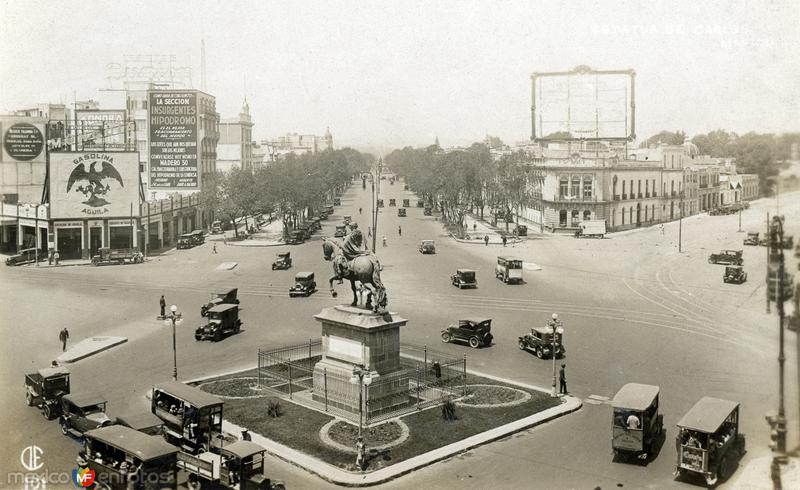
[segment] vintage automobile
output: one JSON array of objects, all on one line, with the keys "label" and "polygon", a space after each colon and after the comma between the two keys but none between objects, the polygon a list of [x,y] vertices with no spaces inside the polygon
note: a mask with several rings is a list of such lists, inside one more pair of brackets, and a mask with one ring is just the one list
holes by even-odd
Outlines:
[{"label": "vintage automobile", "polygon": [[328,216],[334,214],[335,210],[335,209],[333,204],[327,204],[325,207],[325,211],[327,212]]},{"label": "vintage automobile", "polygon": [[277,258],[272,264],[272,270],[277,270],[275,269],[284,270],[288,269],[292,267],[291,252],[285,252],[283,253],[278,253]]},{"label": "vintage automobile", "polygon": [[612,429],[612,448],[615,459],[634,457],[644,460],[654,453],[664,433],[663,424],[663,415],[659,413],[659,394],[660,390],[659,386],[635,383],[627,383],[619,390],[611,402],[613,410]]},{"label": "vintage automobile", "polygon": [[377,207],[380,208],[384,207],[384,200],[382,199],[377,199]]},{"label": "vintage automobile", "polygon": [[112,248],[103,247],[98,249],[98,253],[91,258],[92,265],[96,266],[113,264],[118,265],[129,263],[136,264],[144,262],[144,255],[136,248],[110,249]]},{"label": "vintage automobile", "polygon": [[457,286],[459,289],[468,288],[477,288],[477,282],[475,272],[474,270],[464,269],[457,269],[455,274],[451,275],[451,282],[453,286]]},{"label": "vintage automobile", "polygon": [[432,208],[427,206],[424,209],[423,215],[426,216],[432,216]]},{"label": "vintage automobile", "polygon": [[222,222],[218,220],[217,220],[212,223],[211,228],[211,234],[220,234],[224,233],[222,226]]},{"label": "vintage automobile", "polygon": [[221,304],[234,304],[238,305],[240,302],[237,297],[238,295],[238,288],[233,288],[231,289],[217,292],[213,298],[207,303],[201,306],[200,312],[202,317],[205,317],[210,309]]},{"label": "vintage automobile", "polygon": [[88,468],[94,471],[95,482],[100,483],[107,488],[123,489],[156,488],[151,482],[158,482],[158,488],[177,488],[177,455],[180,449],[168,443],[161,437],[146,434],[122,425],[112,425],[87,431],[84,435],[84,444],[76,459],[78,468]]},{"label": "vintage automobile", "polygon": [[398,208],[397,211],[397,216],[400,217],[405,217],[407,216],[406,212],[406,208]]},{"label": "vintage automobile", "polygon": [[345,237],[347,233],[347,226],[345,225],[336,225],[336,229],[334,235],[334,237],[338,238]]},{"label": "vintage automobile", "polygon": [[403,199],[402,202],[402,206],[406,208],[411,207],[410,203],[410,199]]},{"label": "vintage automobile", "polygon": [[179,446],[185,451],[193,453],[210,451],[213,447],[221,444],[220,434],[222,434],[223,400],[200,389],[177,381],[170,381],[154,385],[151,398],[151,412],[164,421],[163,435],[167,442]]},{"label": "vintage automobile", "polygon": [[718,253],[713,253],[709,256],[708,261],[711,264],[738,265],[742,265],[743,263],[742,250],[724,250]]},{"label": "vintage automobile", "polygon": [[[767,289],[767,298],[771,301],[777,301],[776,295],[780,281],[778,271],[770,268],[768,271],[767,278],[769,286]],[[786,272],[784,274],[783,291],[781,296],[784,301],[791,299],[793,294],[792,290],[794,278],[793,274]]]},{"label": "vintage automobile", "polygon": [[800,243],[798,243],[795,248],[794,255],[795,257],[800,258]]},{"label": "vintage automobile", "polygon": [[322,227],[320,218],[313,218],[311,221],[311,230],[312,232],[321,230]]},{"label": "vintage automobile", "polygon": [[299,225],[295,231],[297,231],[302,232],[302,236],[303,240],[307,240],[311,238],[312,232],[311,228],[311,224],[310,222],[306,222]]},{"label": "vintage automobile", "polygon": [[203,230],[195,230],[191,232],[192,239],[194,240],[195,245],[199,245],[204,244],[205,241],[205,237],[202,231]]},{"label": "vintage automobile", "polygon": [[743,271],[742,266],[726,266],[725,271],[723,275],[723,282],[728,283],[743,284],[747,279],[747,273]]},{"label": "vintage automobile", "polygon": [[265,449],[257,444],[250,441],[237,441],[220,448],[213,453],[203,453],[195,456],[184,453],[179,453],[177,467],[189,473],[188,482],[190,488],[198,488],[209,486],[216,488],[234,488],[242,490],[282,490],[286,487],[282,481],[271,480],[264,475]]},{"label": "vintage automobile", "polygon": [[390,198],[389,201],[389,206],[392,207],[392,206],[396,206],[396,199],[394,198]]},{"label": "vintage automobile", "polygon": [[505,284],[514,283],[519,283],[523,282],[522,265],[522,260],[514,257],[500,256],[497,259],[497,264],[495,268],[495,272],[496,278],[501,279]]},{"label": "vintage automobile", "polygon": [[351,215],[345,215],[343,218],[343,224],[346,225],[350,224],[352,222],[352,218]]},{"label": "vintage automobile", "polygon": [[207,312],[208,320],[206,324],[198,327],[194,333],[195,340],[207,340],[220,341],[223,337],[237,333],[240,331],[242,323],[239,317],[239,307],[235,304],[221,304],[210,308]]},{"label": "vintage automobile", "polygon": [[493,338],[491,331],[491,319],[479,317],[469,318],[459,320],[458,325],[451,325],[446,329],[441,331],[441,336],[442,342],[447,343],[455,341],[460,341],[467,342],[471,348],[477,348],[483,346],[491,346]]},{"label": "vintage automobile", "polygon": [[315,215],[321,220],[327,220],[329,216],[330,212],[329,214],[326,209],[321,209],[316,211],[315,210]]},{"label": "vintage automobile", "polygon": [[341,198],[337,197],[333,199],[333,205],[336,206],[340,206],[341,204]]},{"label": "vintage automobile", "polygon": [[791,235],[784,235],[783,240],[781,244],[781,248],[786,249],[792,249],[794,246],[793,236]]},{"label": "vintage automobile", "polygon": [[96,394],[90,393],[70,393],[61,397],[61,407],[60,424],[61,430],[64,435],[71,435],[75,437],[82,437],[86,431],[113,424],[113,421],[105,414],[107,401],[102,397]]},{"label": "vintage automobile", "polygon": [[518,236],[527,236],[528,230],[527,226],[525,225],[516,225],[514,229],[514,233]]},{"label": "vintage automobile", "polygon": [[435,241],[433,240],[422,240],[418,248],[419,252],[423,254],[436,254]]},{"label": "vintage automobile", "polygon": [[304,243],[305,239],[305,233],[301,230],[292,230],[289,234],[286,240],[286,244],[295,245]]},{"label": "vintage automobile", "polygon": [[39,249],[37,254],[37,248],[29,248],[22,250],[17,254],[8,257],[4,263],[8,266],[16,266],[31,263],[35,263],[38,255],[38,260],[41,261],[47,260],[47,252]]},{"label": "vintage automobile", "polygon": [[177,246],[176,244],[177,249],[189,249],[195,247],[195,239],[193,238],[191,233],[181,234],[177,241]]},{"label": "vintage automobile", "polygon": [[748,232],[746,237],[743,242],[743,245],[750,246],[758,246],[760,242],[759,241],[759,232]]},{"label": "vintage automobile", "polygon": [[709,486],[715,485],[719,479],[726,479],[731,475],[745,451],[745,436],[739,432],[739,403],[711,397],[703,397],[677,422],[678,432],[676,439],[677,455],[677,464],[675,475],[679,478],[687,474],[702,475]]},{"label": "vintage automobile", "polygon": [[316,286],[315,277],[313,272],[298,272],[295,276],[295,283],[289,290],[289,297],[297,297],[299,296],[308,297],[316,291]]},{"label": "vintage automobile", "polygon": [[424,201],[422,200],[417,200],[416,205],[416,207],[420,208],[424,208],[425,206]]},{"label": "vintage automobile", "polygon": [[26,402],[28,406],[35,406],[39,408],[46,419],[52,419],[61,414],[61,398],[70,393],[70,373],[66,368],[54,366],[54,367],[40,369],[36,372],[25,375],[26,395]]},{"label": "vintage automobile", "polygon": [[565,349],[563,345],[563,338],[564,330],[560,327],[556,327],[555,344],[553,341],[553,331],[552,327],[546,325],[542,327],[533,327],[530,332],[518,338],[518,347],[522,350],[533,352],[539,359],[550,358],[554,351],[556,358],[562,358],[565,353]]},{"label": "vintage automobile", "polygon": [[152,413],[144,411],[138,412],[129,412],[116,417],[116,423],[121,425],[149,435],[161,435],[164,427],[164,422]]},{"label": "vintage automobile", "polygon": [[605,220],[584,220],[578,224],[578,228],[574,233],[575,238],[587,237],[588,238],[604,238],[605,234],[607,233]]}]

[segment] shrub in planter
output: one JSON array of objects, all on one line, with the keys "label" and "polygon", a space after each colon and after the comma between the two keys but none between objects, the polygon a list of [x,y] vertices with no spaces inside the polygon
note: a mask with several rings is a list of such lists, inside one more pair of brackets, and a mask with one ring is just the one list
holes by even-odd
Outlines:
[{"label": "shrub in planter", "polygon": [[443,420],[448,421],[453,421],[457,419],[456,412],[456,405],[452,400],[448,398],[442,406],[442,416]]}]

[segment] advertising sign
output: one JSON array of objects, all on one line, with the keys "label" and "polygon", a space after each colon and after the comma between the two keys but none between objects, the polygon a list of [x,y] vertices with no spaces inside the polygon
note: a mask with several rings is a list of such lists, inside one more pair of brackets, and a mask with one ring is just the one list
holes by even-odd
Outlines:
[{"label": "advertising sign", "polygon": [[19,161],[28,161],[32,160],[41,154],[44,146],[44,137],[42,131],[37,126],[27,123],[16,123],[6,129],[3,138],[3,147],[7,155],[12,159]]},{"label": "advertising sign", "polygon": [[181,91],[151,91],[149,95],[149,189],[154,190],[199,190],[198,117],[197,96],[195,92]]},{"label": "advertising sign", "polygon": [[50,155],[51,167],[51,214],[53,218],[81,218],[120,217],[131,216],[131,202],[138,217],[138,154],[133,152],[115,152],[111,153],[93,152],[67,153],[55,152]]},{"label": "advertising sign", "polygon": [[126,149],[128,121],[124,110],[76,110],[77,130],[82,150],[122,150]]}]

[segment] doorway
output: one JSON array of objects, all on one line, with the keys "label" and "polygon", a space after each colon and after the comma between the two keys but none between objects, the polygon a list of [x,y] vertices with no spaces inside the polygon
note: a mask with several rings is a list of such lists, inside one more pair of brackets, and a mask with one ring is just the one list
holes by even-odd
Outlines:
[{"label": "doorway", "polygon": [[93,227],[89,229],[90,231],[90,256],[98,255],[98,249],[102,247],[102,228],[97,227]]}]

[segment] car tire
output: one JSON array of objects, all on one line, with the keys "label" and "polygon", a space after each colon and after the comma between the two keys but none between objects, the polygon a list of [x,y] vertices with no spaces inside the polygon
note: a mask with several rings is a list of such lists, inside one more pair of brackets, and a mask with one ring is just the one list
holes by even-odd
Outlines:
[{"label": "car tire", "polygon": [[53,417],[53,410],[52,408],[49,404],[45,403],[44,404],[42,412],[42,413],[46,420],[51,420]]},{"label": "car tire", "polygon": [[273,271],[276,270],[276,267],[273,263],[272,268]]},{"label": "car tire", "polygon": [[29,392],[27,393],[26,394],[26,402],[28,407],[33,406],[33,399],[34,401],[33,395]]},{"label": "car tire", "polygon": [[537,358],[542,359],[545,357],[541,348],[537,348],[535,353]]},{"label": "car tire", "polygon": [[447,332],[443,332],[441,335],[441,339],[443,343],[450,343],[452,339],[452,336]]},{"label": "car tire", "polygon": [[477,349],[480,345],[480,340],[476,337],[472,336],[474,337],[470,337],[469,342],[469,346],[474,349]]},{"label": "car tire", "polygon": [[526,344],[524,341],[520,340],[518,343],[518,346],[520,350],[526,350]]},{"label": "car tire", "polygon": [[713,259],[709,257],[708,262],[709,264],[713,264],[715,262],[712,260]]},{"label": "car tire", "polygon": [[65,435],[65,436],[69,434],[69,428],[66,421],[63,420],[59,423],[62,434]]}]

